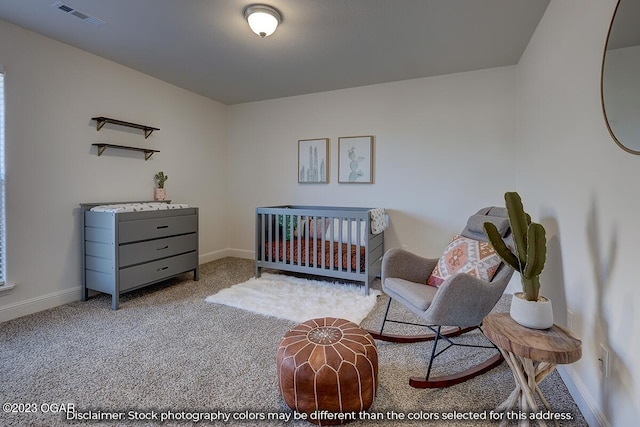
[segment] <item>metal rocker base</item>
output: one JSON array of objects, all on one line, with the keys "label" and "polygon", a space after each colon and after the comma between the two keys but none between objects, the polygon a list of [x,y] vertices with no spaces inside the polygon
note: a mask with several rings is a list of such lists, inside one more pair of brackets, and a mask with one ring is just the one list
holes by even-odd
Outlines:
[{"label": "metal rocker base", "polygon": [[[390,342],[401,343],[411,343],[429,341],[433,340],[434,342],[431,352],[427,372],[425,377],[410,377],[409,382],[410,386],[417,388],[442,388],[452,386],[466,381],[484,373],[500,365],[504,359],[502,355],[495,345],[479,345],[455,343],[449,339],[458,336],[476,329],[480,329],[479,326],[461,328],[456,326],[441,333],[442,326],[418,324],[389,319],[387,317],[389,306],[387,309],[380,332],[368,331],[374,339]],[[430,375],[433,363],[436,357],[453,346],[480,348],[491,348],[495,349],[497,353],[493,356],[478,364],[458,373],[437,377],[431,377]],[[383,333],[385,322],[389,322],[429,328],[433,333],[422,335],[391,335]],[[449,344],[439,351],[436,352],[439,340],[444,340]]]},{"label": "metal rocker base", "polygon": [[[413,343],[431,341],[435,340],[436,336],[435,332],[422,335],[402,335],[384,334],[376,331],[368,330],[369,334],[375,339],[388,342],[399,343]],[[442,332],[440,336],[449,338],[458,336],[476,329],[476,327],[466,327],[468,328],[453,327]],[[417,324],[413,323],[387,320],[389,322],[407,324],[415,326],[420,326],[430,328],[428,325]]]}]

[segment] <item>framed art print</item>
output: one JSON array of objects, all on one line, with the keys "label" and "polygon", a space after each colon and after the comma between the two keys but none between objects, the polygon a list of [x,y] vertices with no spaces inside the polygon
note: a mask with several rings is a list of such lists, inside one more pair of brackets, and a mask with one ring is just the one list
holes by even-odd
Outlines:
[{"label": "framed art print", "polygon": [[340,137],[338,141],[338,183],[373,183],[373,136],[354,136],[352,137]]},{"label": "framed art print", "polygon": [[310,139],[298,141],[298,183],[328,183],[328,164],[329,142],[327,137],[322,139]]}]

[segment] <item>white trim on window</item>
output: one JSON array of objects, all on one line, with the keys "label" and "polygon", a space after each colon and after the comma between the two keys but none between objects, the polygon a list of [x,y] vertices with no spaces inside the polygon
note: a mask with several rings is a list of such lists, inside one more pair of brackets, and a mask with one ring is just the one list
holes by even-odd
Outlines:
[{"label": "white trim on window", "polygon": [[15,284],[9,283],[5,283],[2,285],[0,285],[0,294],[11,291],[15,286]]},{"label": "white trim on window", "polygon": [[6,283],[6,229],[5,200],[5,111],[4,82],[5,72],[4,68],[0,64],[0,289],[5,291],[14,287]]}]

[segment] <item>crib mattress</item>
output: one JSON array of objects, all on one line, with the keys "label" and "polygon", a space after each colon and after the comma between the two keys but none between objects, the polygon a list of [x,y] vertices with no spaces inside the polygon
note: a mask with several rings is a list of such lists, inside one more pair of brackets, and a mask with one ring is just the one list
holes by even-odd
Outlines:
[{"label": "crib mattress", "polygon": [[[307,265],[307,253],[306,240],[302,238],[298,249],[298,239],[279,241],[274,241],[265,243],[266,252],[271,254],[271,259],[278,262],[285,262],[291,264],[314,267],[321,267],[327,269],[331,269],[331,246],[333,246],[333,269],[338,270],[342,265],[342,270],[347,271],[350,264],[352,271],[366,272],[365,246],[359,246],[360,252],[360,265],[358,270],[357,263],[357,254],[358,246],[352,244],[350,252],[347,243],[342,243],[318,240],[315,245],[311,239],[309,242],[309,262]],[[323,267],[323,253],[325,254]],[[340,255],[342,255],[342,260],[340,264]],[[342,245],[341,250],[338,245]],[[268,259],[265,255],[265,260]]]}]

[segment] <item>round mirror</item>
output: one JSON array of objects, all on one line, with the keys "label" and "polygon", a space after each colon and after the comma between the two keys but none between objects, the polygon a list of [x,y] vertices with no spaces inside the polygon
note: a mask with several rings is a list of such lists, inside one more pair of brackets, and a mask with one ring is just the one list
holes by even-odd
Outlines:
[{"label": "round mirror", "polygon": [[617,144],[626,151],[635,154],[640,154],[640,0],[619,0],[610,25],[602,63],[601,90],[603,113],[610,133]]}]

